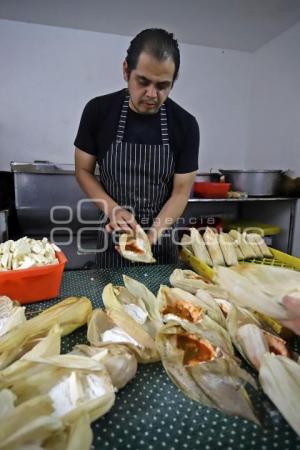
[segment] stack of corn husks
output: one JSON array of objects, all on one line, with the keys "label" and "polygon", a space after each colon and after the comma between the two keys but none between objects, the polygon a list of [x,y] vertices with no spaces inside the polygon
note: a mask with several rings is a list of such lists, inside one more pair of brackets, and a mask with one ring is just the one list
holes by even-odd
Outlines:
[{"label": "stack of corn husks", "polygon": [[225,265],[230,266],[237,265],[239,261],[245,260],[251,258],[261,259],[265,257],[271,258],[273,257],[263,238],[259,234],[253,233],[241,233],[236,230],[232,230],[228,233],[222,232],[218,233],[208,226],[202,235],[196,228],[190,228],[190,235],[184,233],[180,243],[182,247],[186,249],[202,261],[210,266]]}]

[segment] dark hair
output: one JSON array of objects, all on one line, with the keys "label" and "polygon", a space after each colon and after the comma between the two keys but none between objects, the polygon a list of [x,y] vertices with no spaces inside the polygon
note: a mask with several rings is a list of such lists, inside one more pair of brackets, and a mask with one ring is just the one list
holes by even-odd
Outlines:
[{"label": "dark hair", "polygon": [[126,61],[128,66],[128,70],[129,74],[136,68],[140,54],[144,51],[148,53],[160,61],[162,61],[170,57],[173,59],[175,66],[175,70],[173,79],[173,83],[177,79],[180,63],[180,53],[177,40],[174,37],[173,33],[170,33],[165,30],[156,28],[152,28],[150,29],[146,29],[140,32],[130,43],[130,45],[127,51]]}]

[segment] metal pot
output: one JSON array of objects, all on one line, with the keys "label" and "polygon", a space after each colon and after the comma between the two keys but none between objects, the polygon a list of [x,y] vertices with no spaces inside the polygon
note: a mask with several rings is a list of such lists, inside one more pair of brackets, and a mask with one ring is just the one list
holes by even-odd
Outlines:
[{"label": "metal pot", "polygon": [[282,177],[283,170],[228,170],[218,169],[225,177],[226,182],[231,183],[231,189],[234,191],[239,191],[246,192],[250,196],[275,196],[279,194]]},{"label": "metal pot", "polygon": [[210,172],[202,173],[200,172],[196,174],[195,182],[219,182],[220,176],[221,176],[220,173]]}]

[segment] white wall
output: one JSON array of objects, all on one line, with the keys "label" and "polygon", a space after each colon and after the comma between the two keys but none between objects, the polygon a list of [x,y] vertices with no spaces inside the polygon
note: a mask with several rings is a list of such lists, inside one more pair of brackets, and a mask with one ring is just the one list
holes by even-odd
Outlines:
[{"label": "white wall", "polygon": [[[245,165],[249,168],[258,168],[291,169],[300,177],[300,22],[255,52],[253,56],[253,74],[249,115],[249,134]],[[297,214],[293,253],[300,257],[300,203]]]},{"label": "white wall", "polygon": [[251,91],[249,130],[248,144],[245,164],[249,167],[280,168],[293,168],[300,175],[300,63],[300,21],[299,23],[256,51],[253,56],[253,75]]},{"label": "white wall", "polygon": [[[0,170],[9,169],[10,160],[23,161],[32,161],[36,159],[43,159],[59,162],[73,162],[73,143],[83,107],[88,100],[95,96],[125,87],[121,73],[121,65],[131,37],[113,35],[0,20],[0,58],[1,62],[0,79]],[[181,44],[182,68],[171,97],[196,116],[201,127],[200,167],[202,171],[222,167],[243,167],[246,149],[249,90],[250,85],[251,53],[233,51]]]}]

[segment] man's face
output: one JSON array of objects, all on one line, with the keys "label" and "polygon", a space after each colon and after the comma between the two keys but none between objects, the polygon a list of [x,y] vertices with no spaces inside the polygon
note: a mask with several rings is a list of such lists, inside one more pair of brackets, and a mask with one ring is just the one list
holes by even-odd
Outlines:
[{"label": "man's face", "polygon": [[123,72],[124,78],[128,83],[128,88],[130,96],[129,106],[133,111],[143,114],[152,114],[157,113],[160,107],[164,102],[171,91],[175,69],[175,64],[172,58],[168,58],[162,61],[158,60],[146,52],[142,52],[139,57],[137,65],[135,69],[131,71],[130,76],[128,74],[128,68],[126,60],[123,64]]}]

